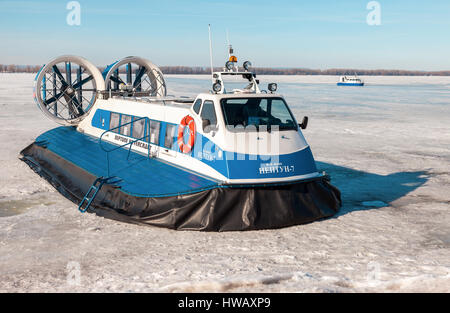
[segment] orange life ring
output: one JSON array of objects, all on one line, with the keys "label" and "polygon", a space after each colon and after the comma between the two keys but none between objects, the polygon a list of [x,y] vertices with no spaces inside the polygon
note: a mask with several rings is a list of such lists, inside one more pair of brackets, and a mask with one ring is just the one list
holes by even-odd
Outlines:
[{"label": "orange life ring", "polygon": [[[194,147],[196,130],[195,123],[194,119],[190,116],[188,115],[184,117],[183,117],[180,124],[178,128],[178,135],[177,142],[180,149],[183,153],[189,153],[192,149]],[[187,125],[189,129],[189,135],[188,144],[184,143],[184,130]]]}]

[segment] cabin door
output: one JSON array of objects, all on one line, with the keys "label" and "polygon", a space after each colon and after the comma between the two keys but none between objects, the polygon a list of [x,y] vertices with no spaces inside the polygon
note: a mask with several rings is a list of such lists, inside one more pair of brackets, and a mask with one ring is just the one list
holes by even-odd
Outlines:
[{"label": "cabin door", "polygon": [[176,135],[177,125],[168,123],[165,123],[164,127],[163,128],[163,134],[161,134],[161,142],[158,148],[158,152],[162,155],[172,157],[176,157],[176,151],[177,147],[176,142],[177,140]]},{"label": "cabin door", "polygon": [[160,121],[150,120],[147,130],[150,137],[149,139],[150,143],[150,155],[157,157],[159,156],[160,150],[160,141],[161,123]]}]

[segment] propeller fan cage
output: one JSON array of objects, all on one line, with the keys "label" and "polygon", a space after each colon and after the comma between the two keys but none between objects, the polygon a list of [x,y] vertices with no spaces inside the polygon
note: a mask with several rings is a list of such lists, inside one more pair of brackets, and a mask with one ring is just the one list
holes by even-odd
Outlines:
[{"label": "propeller fan cage", "polygon": [[93,106],[97,97],[105,88],[104,80],[99,70],[91,63],[82,57],[67,55],[56,58],[42,67],[35,79],[35,89],[34,98],[42,112],[48,117],[58,123],[64,125],[77,125]]},{"label": "propeller fan cage", "polygon": [[41,111],[48,117],[59,124],[69,126],[76,126],[87,114],[93,106],[97,98],[108,98],[109,95],[162,97],[166,96],[166,84],[162,73],[158,67],[148,60],[133,56],[124,58],[108,66],[102,74],[95,65],[82,57],[70,55],[65,55],[57,58],[42,67],[36,77],[35,82],[34,98]]},{"label": "propeller fan cage", "polygon": [[103,73],[105,80],[105,86],[107,91],[116,94],[116,93],[127,96],[145,96],[162,97],[166,96],[166,84],[162,73],[158,67],[148,60],[139,57],[131,56],[122,59],[108,66]]}]

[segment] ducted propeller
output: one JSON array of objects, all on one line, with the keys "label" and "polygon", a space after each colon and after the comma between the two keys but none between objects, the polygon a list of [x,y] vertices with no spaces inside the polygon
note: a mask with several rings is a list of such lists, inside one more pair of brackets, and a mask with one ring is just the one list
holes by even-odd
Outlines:
[{"label": "ducted propeller", "polygon": [[57,58],[42,67],[35,79],[35,89],[34,98],[42,112],[51,119],[62,125],[77,125],[86,115],[92,107],[96,99],[98,94],[105,90],[105,86],[103,78],[97,67],[82,57],[66,55]]}]

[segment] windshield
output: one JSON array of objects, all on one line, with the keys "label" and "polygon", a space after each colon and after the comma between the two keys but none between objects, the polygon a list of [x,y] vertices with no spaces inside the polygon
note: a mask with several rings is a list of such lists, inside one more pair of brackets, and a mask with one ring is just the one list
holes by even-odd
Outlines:
[{"label": "windshield", "polygon": [[230,128],[255,126],[257,131],[264,130],[270,131],[274,126],[278,126],[279,130],[297,130],[297,125],[293,117],[284,100],[280,98],[226,98],[221,100],[221,105],[226,125]]}]

